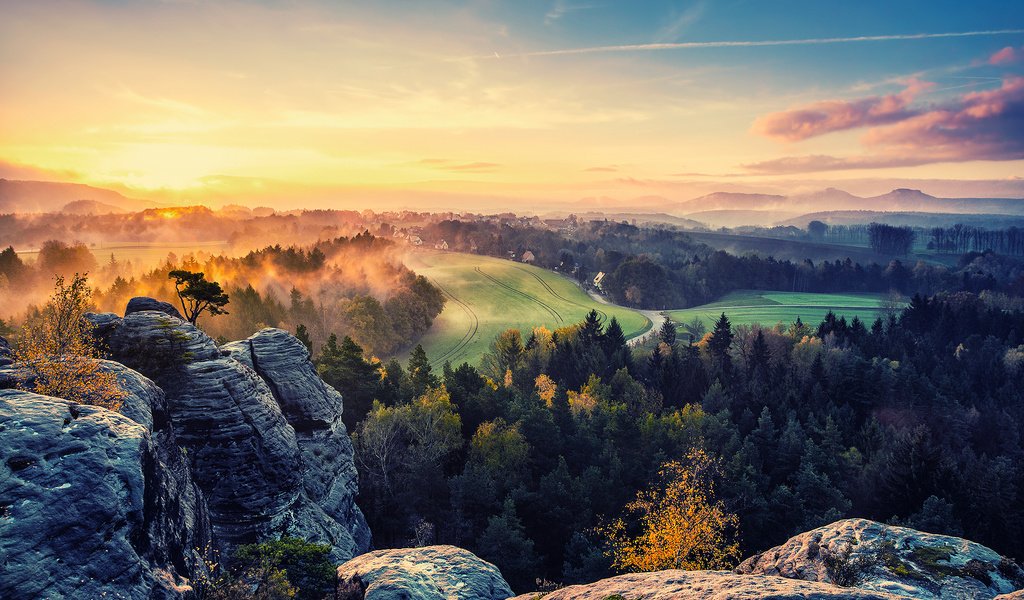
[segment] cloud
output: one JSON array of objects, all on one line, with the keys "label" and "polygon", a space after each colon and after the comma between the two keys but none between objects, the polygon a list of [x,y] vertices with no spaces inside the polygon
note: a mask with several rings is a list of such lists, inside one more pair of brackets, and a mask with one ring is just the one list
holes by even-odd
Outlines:
[{"label": "cloud", "polygon": [[437,169],[456,172],[491,172],[502,166],[498,163],[488,162],[460,162],[449,159],[439,158],[426,158],[418,161],[418,164],[432,168]]},{"label": "cloud", "polygon": [[766,115],[758,118],[752,126],[752,132],[769,137],[790,141],[798,141],[833,132],[865,126],[880,125],[904,120],[917,114],[908,106],[918,94],[933,87],[933,83],[911,79],[904,90],[897,94],[867,97],[851,101],[841,100],[829,100],[817,102],[806,106]]},{"label": "cloud", "polygon": [[592,8],[590,5],[570,5],[564,0],[556,0],[544,17],[544,25],[550,26],[567,14],[576,11]]},{"label": "cloud", "polygon": [[615,166],[597,166],[584,169],[584,172],[617,172],[619,169]]},{"label": "cloud", "polygon": [[781,174],[860,169],[872,169],[905,166],[915,166],[932,162],[925,158],[866,156],[840,157],[825,155],[806,155],[787,157],[743,165],[744,168],[759,174]]},{"label": "cloud", "polygon": [[822,155],[788,157],[745,165],[747,169],[762,173],[789,173],[853,169],[868,169],[929,164],[943,162],[962,162],[978,160],[1003,161],[1024,159],[1024,77],[1007,78],[998,89],[968,93],[947,104],[915,112],[898,121],[870,128],[861,139],[862,144],[872,152],[861,156],[837,157]]},{"label": "cloud", "polygon": [[702,0],[693,4],[669,22],[659,31],[655,37],[656,41],[663,42],[674,41],[684,32],[697,22],[704,14],[706,7],[706,2]]},{"label": "cloud", "polygon": [[1011,46],[1007,46],[992,55],[989,59],[988,63],[995,65],[1014,62],[1020,58],[1020,52]]},{"label": "cloud", "polygon": [[[634,44],[599,46],[516,53],[502,53],[500,57],[536,57],[600,53],[633,52],[706,48],[793,46],[860,43],[871,42],[900,41],[971,37],[983,37],[1024,33],[1024,29],[1001,29],[957,32],[906,34],[842,37],[790,39],[786,40],[757,40],[749,41],[739,40]],[[488,59],[496,59],[493,54],[470,56],[463,58]]]},{"label": "cloud", "polygon": [[18,163],[0,159],[0,178],[12,180],[55,181],[67,182],[80,180],[82,174],[75,171],[69,170],[59,170],[47,169],[31,165]]}]

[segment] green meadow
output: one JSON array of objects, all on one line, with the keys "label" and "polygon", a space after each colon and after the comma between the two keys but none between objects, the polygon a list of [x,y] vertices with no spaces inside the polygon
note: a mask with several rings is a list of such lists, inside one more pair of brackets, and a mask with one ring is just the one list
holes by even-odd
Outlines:
[{"label": "green meadow", "polygon": [[533,327],[542,326],[552,330],[579,322],[592,309],[596,309],[603,319],[617,318],[627,338],[640,334],[651,326],[650,321],[640,313],[626,308],[602,304],[592,299],[573,282],[554,272],[524,264],[485,256],[426,250],[411,253],[404,262],[415,272],[426,277],[443,291],[447,299],[444,310],[435,320],[431,328],[420,341],[433,365],[440,367],[446,360],[456,365],[465,362],[477,365],[493,339],[505,329],[516,328],[523,332],[524,342]]},{"label": "green meadow", "polygon": [[844,316],[849,321],[858,316],[868,326],[881,314],[884,296],[879,294],[862,294],[846,293],[838,294],[762,291],[738,291],[729,294],[719,301],[687,309],[668,311],[669,318],[678,323],[688,323],[699,318],[709,330],[724,311],[733,325],[748,325],[756,323],[772,326],[780,322],[788,325],[799,317],[804,323],[814,326],[821,322],[830,310],[838,316]]}]

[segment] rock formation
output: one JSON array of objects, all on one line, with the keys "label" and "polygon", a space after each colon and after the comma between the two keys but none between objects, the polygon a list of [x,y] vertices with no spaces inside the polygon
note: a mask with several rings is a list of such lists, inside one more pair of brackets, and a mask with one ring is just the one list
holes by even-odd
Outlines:
[{"label": "rock formation", "polygon": [[0,395],[0,454],[5,458],[0,468],[0,598],[177,598],[185,577],[195,571],[200,558],[193,549],[206,545],[208,532],[200,494],[193,485],[180,449],[168,440],[169,431],[154,433],[150,428],[116,412],[17,390],[1,390]]},{"label": "rock formation", "polygon": [[368,548],[370,535],[362,514],[353,502],[358,487],[351,443],[341,419],[342,398],[318,378],[304,345],[282,330],[265,330],[249,339],[220,348],[196,327],[166,312],[142,310],[117,320],[107,315],[89,315],[114,359],[152,378],[167,394],[168,414],[180,445],[187,449],[195,479],[206,496],[215,545],[226,556],[237,546],[286,534],[331,545],[333,559],[341,562]]},{"label": "rock formation", "polygon": [[748,600],[760,599],[783,600],[900,600],[899,596],[886,593],[842,588],[824,583],[799,581],[772,576],[744,575],[720,571],[693,571],[667,570],[648,573],[634,573],[602,580],[591,584],[570,586],[547,594],[526,594],[517,596],[512,600],[597,600],[642,598],[646,600]]},{"label": "rock formation", "polygon": [[795,536],[783,544],[747,559],[737,569],[737,573],[775,575],[789,578],[832,583],[867,590],[875,590],[923,600],[954,598],[992,598],[1024,587],[1024,572],[1012,561],[984,546],[961,538],[930,534],[907,528],[891,526],[863,519],[847,519]]},{"label": "rock formation", "polygon": [[428,547],[374,551],[352,559],[338,568],[338,598],[345,600],[473,600],[503,600],[514,595],[496,567],[466,550],[452,546],[441,545]]},{"label": "rock formation", "polygon": [[112,314],[87,315],[114,360],[100,362],[103,369],[113,372],[127,394],[118,413],[19,390],[31,383],[32,373],[13,362],[6,339],[0,341],[0,497],[0,597],[178,598],[187,588],[189,578],[204,571],[202,554],[217,549],[226,558],[238,545],[288,535],[329,544],[338,563],[368,549],[371,534],[354,500],[358,484],[349,436],[341,419],[342,397],[318,378],[305,347],[285,332],[269,329],[222,349],[193,325],[181,320],[172,306],[146,299],[133,299],[125,318]]}]

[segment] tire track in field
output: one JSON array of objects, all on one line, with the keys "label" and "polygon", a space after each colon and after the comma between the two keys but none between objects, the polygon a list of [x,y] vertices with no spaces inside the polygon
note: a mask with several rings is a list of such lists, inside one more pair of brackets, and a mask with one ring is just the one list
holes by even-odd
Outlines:
[{"label": "tire track in field", "polygon": [[456,355],[462,350],[467,347],[472,340],[477,335],[479,328],[479,318],[473,309],[467,304],[438,283],[436,279],[431,278],[431,282],[468,314],[472,320],[472,324],[459,342],[453,347],[430,362],[433,367]]},{"label": "tire track in field", "polygon": [[514,267],[532,276],[553,296],[569,304],[577,306],[588,310],[593,309],[599,314],[603,321],[607,321],[608,315],[602,309],[595,307],[586,305],[564,297],[555,290],[541,277],[535,273],[524,268],[517,266]]},{"label": "tire track in field", "polygon": [[475,271],[503,288],[511,292],[538,304],[548,312],[559,323],[564,322],[564,319],[559,312],[552,307],[535,296],[517,289],[501,281],[485,272],[477,266]]}]

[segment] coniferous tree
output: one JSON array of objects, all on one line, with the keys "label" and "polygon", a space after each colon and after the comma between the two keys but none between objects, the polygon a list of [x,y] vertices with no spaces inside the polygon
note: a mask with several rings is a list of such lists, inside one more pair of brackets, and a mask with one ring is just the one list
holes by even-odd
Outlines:
[{"label": "coniferous tree", "polygon": [[675,344],[677,337],[677,329],[675,324],[666,316],[661,326],[658,334],[661,341],[670,346]]}]

